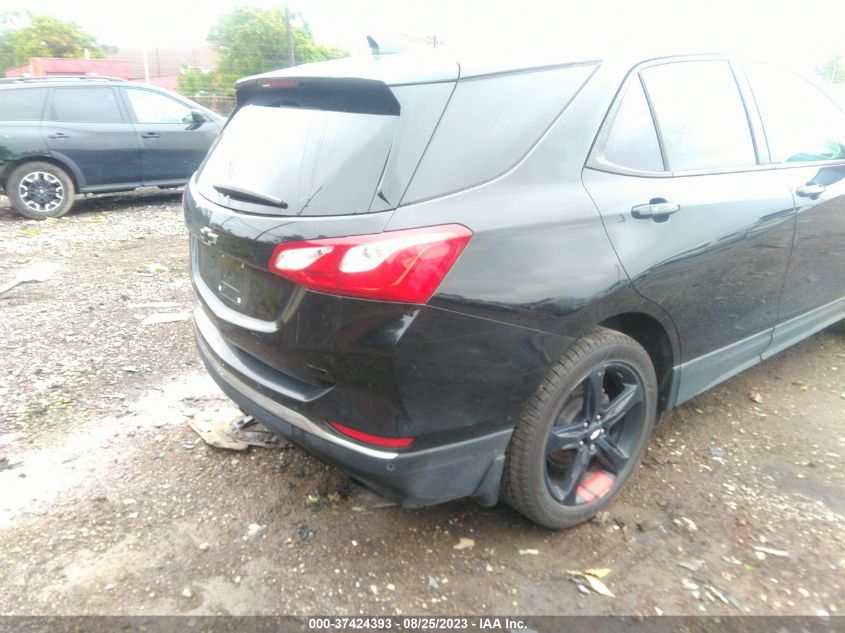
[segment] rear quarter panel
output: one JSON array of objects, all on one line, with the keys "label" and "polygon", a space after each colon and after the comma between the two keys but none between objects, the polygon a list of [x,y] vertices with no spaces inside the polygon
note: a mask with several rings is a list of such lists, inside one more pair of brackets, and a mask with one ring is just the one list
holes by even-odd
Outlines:
[{"label": "rear quarter panel", "polygon": [[475,235],[430,302],[434,306],[559,335],[571,340],[607,318],[629,311],[647,313],[663,324],[677,350],[677,336],[670,317],[656,305],[643,299],[634,291],[607,236],[602,219],[581,181],[581,173],[596,133],[614,95],[629,68],[624,63],[603,63],[529,153],[508,172],[489,182],[456,193],[396,209],[385,230],[458,222],[467,226]]},{"label": "rear quarter panel", "polygon": [[38,158],[50,156],[42,139],[39,121],[0,121],[0,184],[4,185],[10,173],[19,160],[30,158]]}]

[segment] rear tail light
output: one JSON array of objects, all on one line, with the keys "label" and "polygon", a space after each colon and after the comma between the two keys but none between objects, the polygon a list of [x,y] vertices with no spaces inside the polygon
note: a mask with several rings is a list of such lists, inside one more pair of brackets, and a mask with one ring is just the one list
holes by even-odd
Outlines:
[{"label": "rear tail light", "polygon": [[461,225],[453,224],[367,235],[282,243],[275,248],[270,261],[270,271],[311,289],[332,294],[410,303],[426,303],[453,265],[472,235],[472,231]]},{"label": "rear tail light", "polygon": [[328,423],[333,429],[346,436],[366,444],[382,447],[391,448],[404,448],[410,446],[415,441],[415,437],[406,437],[394,438],[374,435],[357,430],[335,422]]}]

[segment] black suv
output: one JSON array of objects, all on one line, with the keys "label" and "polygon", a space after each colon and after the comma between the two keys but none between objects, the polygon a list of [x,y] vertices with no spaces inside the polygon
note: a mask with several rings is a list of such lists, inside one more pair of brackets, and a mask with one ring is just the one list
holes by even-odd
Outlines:
[{"label": "black suv", "polygon": [[184,195],[197,304],[195,315],[198,348],[210,373],[232,400],[286,437],[383,495],[412,507],[467,496],[489,505],[501,498],[538,523],[555,529],[583,522],[608,504],[635,470],[658,415],[845,316],[845,113],[811,82],[780,68],[716,55],[546,59],[515,68],[433,56],[428,61],[397,56],[365,61],[340,60],[240,80],[237,109]]},{"label": "black suv", "polygon": [[18,212],[30,218],[42,219],[64,215],[73,205],[75,193],[98,193],[130,190],[143,186],[177,187],[185,184],[199,165],[222,127],[225,119],[198,104],[163,89],[108,78],[84,76],[0,80],[0,185]]}]

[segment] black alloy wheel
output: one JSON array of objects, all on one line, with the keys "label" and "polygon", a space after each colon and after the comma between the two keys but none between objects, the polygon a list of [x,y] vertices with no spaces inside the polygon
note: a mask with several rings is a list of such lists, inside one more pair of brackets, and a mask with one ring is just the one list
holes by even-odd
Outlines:
[{"label": "black alloy wheel", "polygon": [[642,426],[644,411],[644,389],[641,379],[632,368],[622,363],[603,363],[593,370],[570,395],[562,405],[554,425],[550,429],[546,445],[546,483],[552,496],[561,504],[571,506],[594,502],[609,492],[615,480],[624,470],[637,446],[638,428]]},{"label": "black alloy wheel", "polygon": [[620,332],[599,327],[575,341],[552,368],[543,384],[529,402],[514,429],[507,455],[501,493],[506,502],[535,522],[553,529],[572,527],[588,520],[609,504],[627,482],[642,456],[657,417],[657,380],[649,354],[635,340]]}]

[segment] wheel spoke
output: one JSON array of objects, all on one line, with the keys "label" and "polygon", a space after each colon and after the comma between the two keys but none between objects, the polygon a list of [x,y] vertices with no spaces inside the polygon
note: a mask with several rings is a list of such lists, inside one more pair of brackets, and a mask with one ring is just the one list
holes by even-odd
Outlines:
[{"label": "wheel spoke", "polygon": [[605,460],[617,475],[628,461],[629,457],[627,453],[617,445],[618,444],[607,435],[603,435],[595,440],[595,445],[600,453],[600,457]]},{"label": "wheel spoke", "polygon": [[642,401],[642,390],[638,384],[624,384],[622,391],[609,403],[601,410],[605,428],[610,429],[618,422],[636,405]]},{"label": "wheel spoke", "polygon": [[546,446],[546,456],[561,450],[571,450],[577,448],[583,439],[584,429],[583,424],[579,423],[558,427],[553,427],[550,432]]},{"label": "wheel spoke", "polygon": [[583,416],[588,421],[594,419],[601,407],[604,394],[604,368],[600,368],[593,371],[582,383],[584,391],[583,398]]},{"label": "wheel spoke", "polygon": [[575,503],[577,489],[583,479],[592,458],[590,452],[586,447],[582,447],[577,452],[568,469],[566,474],[560,484],[561,500],[564,504],[571,505]]}]

